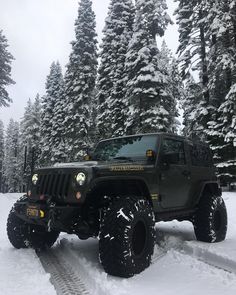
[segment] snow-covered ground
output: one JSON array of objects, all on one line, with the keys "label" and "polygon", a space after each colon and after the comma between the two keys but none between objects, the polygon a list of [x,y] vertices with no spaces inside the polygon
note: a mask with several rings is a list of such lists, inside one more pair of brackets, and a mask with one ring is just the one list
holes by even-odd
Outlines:
[{"label": "snow-covered ground", "polygon": [[9,211],[13,204],[20,195],[18,194],[8,194],[6,195],[0,194],[0,295],[43,295],[52,295],[56,294],[54,287],[51,284],[49,280],[50,276],[44,272],[44,270],[38,258],[33,250],[27,249],[18,250],[13,248],[9,243],[6,233],[6,222]]},{"label": "snow-covered ground", "polygon": [[[179,294],[184,295],[212,295],[224,294],[229,295],[236,294],[236,193],[223,193],[226,202],[229,222],[227,238],[224,242],[213,244],[207,244],[196,241],[191,223],[185,222],[158,223],[156,227],[157,231],[157,244],[153,258],[153,263],[146,271],[130,279],[115,278],[105,274],[98,260],[98,240],[90,239],[86,241],[81,241],[75,236],[61,234],[60,238],[54,247],[55,251],[62,256],[81,277],[91,295],[120,295],[124,294],[133,295],[145,294],[153,295],[159,293],[163,295]],[[51,294],[57,294],[49,280],[49,275],[45,273],[38,258],[32,250],[14,250],[6,238],[6,219],[11,206],[19,195],[8,194],[4,195],[0,194],[0,295],[7,295],[22,294],[26,295]]]}]

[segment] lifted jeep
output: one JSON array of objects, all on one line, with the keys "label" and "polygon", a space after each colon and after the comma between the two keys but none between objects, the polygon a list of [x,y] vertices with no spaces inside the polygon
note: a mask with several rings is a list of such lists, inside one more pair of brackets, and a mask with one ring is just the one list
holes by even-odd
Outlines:
[{"label": "lifted jeep", "polygon": [[99,237],[99,251],[101,263],[108,274],[124,277],[130,277],[142,271],[150,265],[155,242],[154,223],[160,221],[181,220],[190,220],[193,224],[197,240],[208,242],[218,242],[225,239],[227,228],[227,216],[226,209],[217,180],[210,150],[207,145],[180,136],[162,133],[118,137],[99,142],[93,153],[88,161],[55,165],[51,167],[36,170],[32,177],[31,189],[26,195],[16,202],[9,215],[7,226],[8,237],[13,246],[17,248],[31,247],[38,249],[52,247],[60,232],[75,234],[81,239],[86,239],[90,237]]}]

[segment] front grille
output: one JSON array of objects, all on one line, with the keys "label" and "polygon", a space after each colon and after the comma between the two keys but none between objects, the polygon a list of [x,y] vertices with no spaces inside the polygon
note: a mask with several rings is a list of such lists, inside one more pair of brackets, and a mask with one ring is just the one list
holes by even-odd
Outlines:
[{"label": "front grille", "polygon": [[71,175],[69,174],[43,174],[39,175],[39,180],[37,188],[37,194],[42,195],[46,195],[58,197],[66,197],[68,196],[69,186],[70,188]]}]

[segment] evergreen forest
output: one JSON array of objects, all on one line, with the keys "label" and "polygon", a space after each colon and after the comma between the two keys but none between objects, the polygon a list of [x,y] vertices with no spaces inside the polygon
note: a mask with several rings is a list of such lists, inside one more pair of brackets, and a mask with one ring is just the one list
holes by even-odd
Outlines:
[{"label": "evergreen forest", "polygon": [[[207,142],[212,150],[219,178],[223,184],[236,183],[236,0],[176,0],[178,6],[175,13],[179,34],[179,43],[177,52],[171,52],[164,40],[167,27],[173,25],[172,17],[168,13],[166,0],[111,0],[103,31],[102,43],[98,45],[96,29],[96,17],[92,7],[92,0],[79,0],[78,15],[74,25],[75,37],[71,44],[71,50],[65,70],[61,66],[59,61],[53,61],[45,79],[45,92],[43,96],[36,94],[34,98],[28,100],[22,120],[17,123],[13,118],[5,128],[0,119],[0,192],[14,192],[26,190],[30,175],[35,167],[46,166],[61,162],[80,161],[99,140],[112,137],[142,133],[157,132],[177,133],[193,139]],[[8,40],[0,29],[0,108],[8,107],[12,102],[6,87],[15,83],[11,77],[11,64],[14,58],[8,49]]]}]

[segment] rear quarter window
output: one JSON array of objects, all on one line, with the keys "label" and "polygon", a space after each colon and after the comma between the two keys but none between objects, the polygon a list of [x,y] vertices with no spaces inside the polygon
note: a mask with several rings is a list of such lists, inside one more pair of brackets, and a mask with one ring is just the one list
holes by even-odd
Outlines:
[{"label": "rear quarter window", "polygon": [[[186,163],[184,146],[184,142],[179,140],[165,138],[162,144],[162,152],[164,159],[166,155],[167,156],[170,156],[167,158],[169,158],[168,162],[169,164],[180,165],[185,165]],[[175,157],[171,157],[171,155],[175,155]]]},{"label": "rear quarter window", "polygon": [[213,165],[212,156],[211,150],[210,150],[208,146],[207,146],[196,144],[189,146],[190,151],[190,155],[192,166],[196,166],[209,167]]}]

